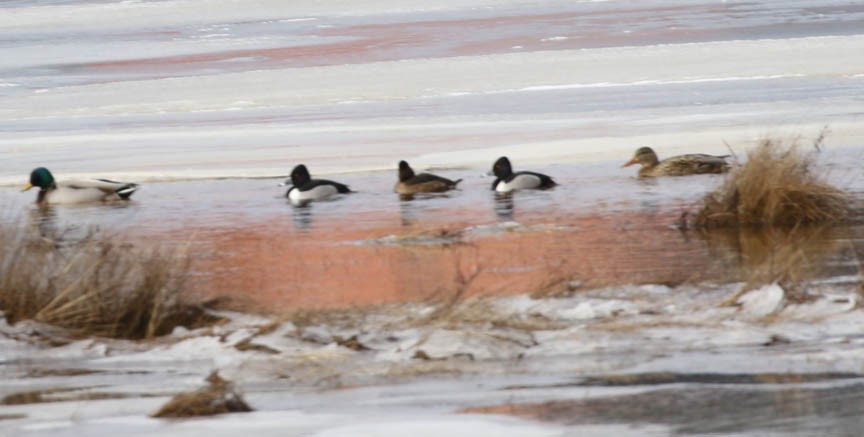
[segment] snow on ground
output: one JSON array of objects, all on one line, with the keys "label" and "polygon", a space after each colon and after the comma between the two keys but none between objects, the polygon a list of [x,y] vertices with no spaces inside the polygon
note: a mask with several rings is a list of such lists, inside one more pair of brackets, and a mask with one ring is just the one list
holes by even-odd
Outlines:
[{"label": "snow on ground", "polygon": [[[702,285],[671,288],[657,284],[582,291],[566,297],[533,300],[525,296],[473,299],[454,306],[402,305],[335,313],[295,321],[231,313],[229,324],[195,331],[177,330],[173,336],[148,343],[90,339],[50,348],[39,341],[45,328],[35,324],[2,325],[3,377],[2,395],[60,388],[69,389],[44,395],[58,402],[0,406],[1,428],[16,435],[74,435],[153,434],[192,435],[203,431],[217,436],[246,431],[287,435],[426,435],[488,433],[509,436],[568,435],[560,426],[494,416],[452,415],[460,409],[499,404],[599,398],[650,392],[653,385],[609,386],[578,385],[587,378],[649,374],[759,375],[764,374],[844,374],[853,380],[863,372],[859,351],[864,341],[864,313],[860,309],[858,291],[837,289],[804,302],[789,302],[783,289],[774,284],[743,293],[730,305],[725,304],[742,285]],[[175,393],[202,386],[205,375],[214,370],[239,385],[256,413],[177,422],[146,417]],[[615,424],[584,428],[586,433],[665,434],[664,428],[638,428]],[[802,388],[836,383],[801,379]],[[86,393],[97,399],[111,393],[121,398],[106,400],[84,400]],[[78,374],[63,376],[62,369],[79,369]],[[683,387],[671,381],[662,387]]]}]

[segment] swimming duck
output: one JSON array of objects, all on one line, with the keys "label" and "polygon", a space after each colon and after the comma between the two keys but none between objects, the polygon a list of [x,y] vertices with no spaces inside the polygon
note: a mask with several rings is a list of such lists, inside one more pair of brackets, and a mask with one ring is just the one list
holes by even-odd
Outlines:
[{"label": "swimming duck", "polygon": [[[304,205],[309,202],[314,201],[323,200],[339,193],[350,193],[351,191],[348,186],[334,181],[322,179],[312,179],[305,165],[299,164],[291,172],[290,179],[292,186],[286,193],[286,195],[294,205]],[[288,185],[286,181],[283,185]]]},{"label": "swimming duck", "polygon": [[429,173],[424,173],[416,174],[407,162],[403,160],[399,162],[398,175],[399,180],[394,187],[394,191],[402,195],[411,195],[419,193],[436,193],[445,192],[456,188],[463,179],[452,180]]},{"label": "swimming duck", "polygon": [[718,156],[702,154],[689,154],[676,156],[660,161],[651,147],[641,147],[635,153],[632,159],[626,163],[622,167],[638,164],[642,164],[637,176],[642,177],[671,176],[683,176],[696,174],[719,173],[727,172],[731,166],[725,160],[728,156]]},{"label": "swimming duck", "polygon": [[34,187],[40,188],[37,198],[37,204],[41,205],[56,204],[72,204],[109,201],[116,200],[127,200],[137,190],[138,185],[134,183],[118,182],[105,179],[98,179],[87,181],[76,181],[58,185],[50,171],[42,166],[31,171],[29,182],[22,191],[26,191]]},{"label": "swimming duck", "polygon": [[491,188],[497,192],[509,192],[522,189],[550,189],[558,184],[550,177],[543,174],[527,171],[513,172],[510,161],[507,157],[500,157],[493,165],[493,173],[496,177]]}]

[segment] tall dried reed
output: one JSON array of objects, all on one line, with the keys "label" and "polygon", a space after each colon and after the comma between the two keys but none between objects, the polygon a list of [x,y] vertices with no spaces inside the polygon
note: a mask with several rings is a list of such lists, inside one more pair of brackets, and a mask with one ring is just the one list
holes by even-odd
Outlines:
[{"label": "tall dried reed", "polygon": [[188,268],[187,256],[183,251],[136,247],[129,243],[118,243],[106,238],[90,237],[74,244],[59,246],[38,238],[32,238],[26,230],[9,226],[0,231],[0,310],[10,324],[25,320],[34,320],[66,329],[73,336],[97,336],[136,339],[151,338],[169,333],[177,326],[197,327],[217,320],[201,309],[180,299]]}]

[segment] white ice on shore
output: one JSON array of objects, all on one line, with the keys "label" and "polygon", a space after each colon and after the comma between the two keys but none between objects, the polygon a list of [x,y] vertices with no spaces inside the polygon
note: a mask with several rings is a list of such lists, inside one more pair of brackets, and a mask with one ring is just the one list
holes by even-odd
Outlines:
[{"label": "white ice on shore", "polygon": [[782,309],[785,298],[785,291],[776,283],[764,286],[756,290],[750,291],[738,298],[737,302],[741,305],[742,312],[749,315],[757,317],[764,317],[774,314]]},{"label": "white ice on shore", "polygon": [[[542,375],[553,380],[594,375],[657,372],[740,374],[756,373],[861,372],[859,349],[864,328],[864,313],[856,307],[857,293],[836,291],[803,303],[783,304],[784,291],[776,283],[742,295],[737,307],[722,304],[741,284],[722,286],[633,286],[584,291],[569,297],[537,300],[522,296],[470,300],[433,319],[428,306],[415,304],[370,310],[352,319],[304,327],[285,322],[258,335],[259,329],[273,322],[265,317],[226,313],[234,320],[227,325],[185,333],[147,345],[115,340],[85,340],[50,349],[28,340],[40,329],[2,324],[3,362],[22,362],[4,367],[7,376],[0,388],[6,394],[43,388],[76,387],[75,391],[50,395],[60,400],[81,393],[118,393],[133,398],[90,402],[73,401],[0,407],[0,414],[24,414],[28,417],[5,423],[25,435],[109,434],[118,426],[131,436],[160,432],[184,435],[208,429],[221,436],[229,430],[284,431],[291,435],[394,435],[420,429],[469,436],[468,429],[508,436],[565,435],[554,426],[522,423],[511,419],[474,419],[470,416],[450,416],[452,408],[424,410],[424,396],[405,397],[397,414],[384,414],[380,408],[347,410],[343,403],[305,408],[288,399],[324,389],[405,380],[404,389],[442,380],[442,374],[458,377],[505,378],[510,384]],[[172,393],[199,387],[204,376],[214,369],[238,383],[258,411],[252,415],[174,423],[144,418]],[[460,391],[438,393],[447,405],[475,406],[482,397],[487,399],[502,383],[491,382]],[[77,368],[100,372],[77,376],[27,377],[32,368]],[[553,390],[519,395],[523,401],[556,399]],[[356,351],[337,343],[353,336],[368,350]],[[566,390],[565,397],[591,398],[596,392],[584,388],[576,393]],[[254,348],[237,349],[241,343]],[[70,421],[70,407],[76,412]]]}]

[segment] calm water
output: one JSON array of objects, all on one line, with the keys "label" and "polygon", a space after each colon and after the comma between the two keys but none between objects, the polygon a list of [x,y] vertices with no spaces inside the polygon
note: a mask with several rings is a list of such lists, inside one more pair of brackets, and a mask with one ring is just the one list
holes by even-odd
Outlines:
[{"label": "calm water", "polygon": [[[722,184],[722,176],[706,175],[684,178],[636,179],[634,168],[619,168],[628,156],[619,161],[606,161],[578,164],[537,164],[514,162],[514,169],[539,171],[550,175],[561,185],[553,190],[537,192],[522,192],[508,198],[497,196],[489,189],[494,178],[486,174],[492,167],[470,167],[433,169],[434,173],[454,179],[463,179],[459,189],[443,195],[431,195],[404,202],[392,191],[397,179],[396,170],[339,174],[326,177],[348,184],[354,193],[302,208],[292,207],[284,196],[287,188],[278,186],[285,178],[199,180],[143,183],[130,201],[104,205],[67,206],[51,208],[48,221],[58,228],[88,226],[146,234],[156,234],[192,227],[230,228],[277,222],[291,225],[290,232],[314,236],[335,227],[370,229],[398,224],[404,226],[439,226],[447,223],[477,225],[511,220],[553,222],[575,216],[612,215],[619,213],[658,213],[675,217],[686,209],[695,212],[702,197]],[[857,196],[864,192],[864,183],[857,166],[864,157],[864,149],[849,148],[825,151],[817,156],[817,170],[824,173],[827,180]],[[0,186],[0,202],[5,213],[2,218],[6,222],[13,222],[35,210],[35,189],[22,194],[17,188]],[[660,226],[673,226],[673,220],[656,223]]]},{"label": "calm water", "polygon": [[[598,424],[630,423],[637,430],[644,426],[645,435],[729,435],[783,435],[806,436],[816,435],[845,436],[859,435],[864,423],[860,414],[864,393],[860,375],[852,374],[776,374],[772,375],[746,374],[677,374],[670,373],[658,375],[630,375],[624,378],[630,380],[625,384],[595,382],[589,385],[599,385],[639,387],[646,391],[637,394],[611,395],[593,399],[557,400],[541,403],[511,404],[498,407],[470,408],[469,412],[485,412],[509,414],[532,419],[570,425],[578,428]],[[542,389],[542,386],[510,388],[515,392]],[[652,426],[663,426],[668,431],[655,434]],[[831,383],[813,383],[821,379],[840,381]],[[652,377],[662,377],[660,382],[651,382]],[[548,389],[562,389],[560,385]]]}]

